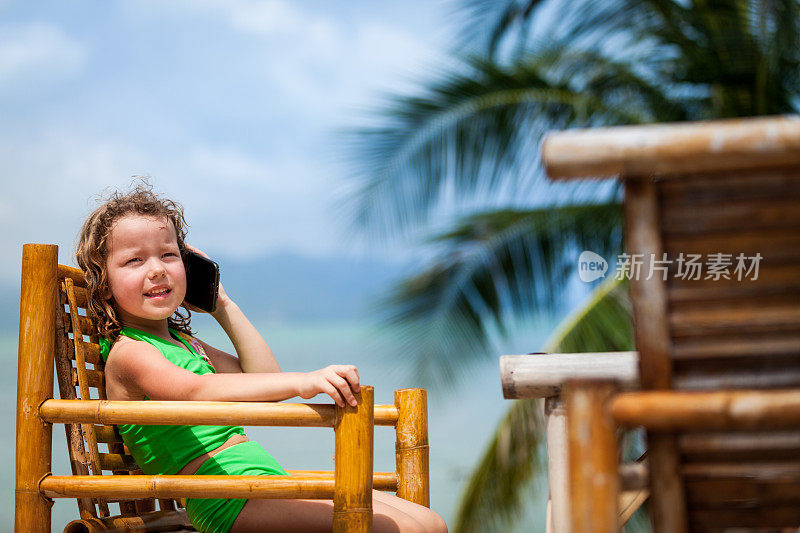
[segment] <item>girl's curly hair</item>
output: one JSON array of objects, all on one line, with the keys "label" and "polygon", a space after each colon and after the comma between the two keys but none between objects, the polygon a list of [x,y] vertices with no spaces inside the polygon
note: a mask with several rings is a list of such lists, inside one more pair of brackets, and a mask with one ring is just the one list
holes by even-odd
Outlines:
[{"label": "girl's curly hair", "polygon": [[[161,198],[152,192],[152,187],[144,178],[128,193],[113,192],[106,198],[100,197],[101,205],[84,222],[76,248],[76,260],[85,277],[88,294],[87,310],[89,317],[95,320],[100,335],[108,338],[113,342],[118,336],[122,326],[118,318],[112,299],[107,300],[103,298],[103,294],[110,289],[107,270],[108,243],[112,228],[119,219],[131,214],[135,214],[167,218],[175,227],[178,244],[182,257],[185,251],[186,223],[184,218],[182,205],[171,200]],[[191,313],[186,309],[184,315],[179,307],[172,316],[167,319],[169,327],[187,334],[192,335],[190,324]]]}]

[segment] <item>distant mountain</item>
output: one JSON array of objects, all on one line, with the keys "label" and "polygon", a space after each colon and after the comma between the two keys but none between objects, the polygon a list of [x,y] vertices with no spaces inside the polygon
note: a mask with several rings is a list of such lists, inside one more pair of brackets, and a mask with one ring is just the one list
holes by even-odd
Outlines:
[{"label": "distant mountain", "polygon": [[[386,291],[393,281],[402,275],[404,268],[401,264],[371,259],[336,258],[335,257],[313,258],[287,252],[271,254],[254,260],[240,261],[218,257],[213,258],[220,265],[221,279],[226,291],[251,319],[267,319],[291,322],[302,321],[359,319],[368,316],[371,311],[371,302]],[[8,311],[0,315],[0,330],[11,331],[18,327],[19,300],[19,281],[13,284],[0,285],[0,305]]]}]

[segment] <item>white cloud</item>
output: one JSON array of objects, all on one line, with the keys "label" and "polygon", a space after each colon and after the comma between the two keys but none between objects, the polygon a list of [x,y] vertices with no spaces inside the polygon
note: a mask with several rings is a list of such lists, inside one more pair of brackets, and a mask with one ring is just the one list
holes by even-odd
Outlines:
[{"label": "white cloud", "polygon": [[264,58],[250,74],[252,79],[265,78],[265,82],[298,110],[330,124],[342,125],[341,120],[356,105],[362,107],[375,99],[376,91],[408,92],[413,89],[423,68],[445,61],[439,43],[434,42],[435,35],[416,35],[390,20],[376,20],[375,15],[352,18],[338,17],[283,0],[183,0],[166,4],[150,1],[146,10],[140,1],[126,4],[129,10],[152,17],[154,9],[162,16],[178,19],[186,17],[188,13],[210,16],[226,24],[231,31],[256,38],[251,52]]},{"label": "white cloud", "polygon": [[70,76],[81,70],[85,65],[88,55],[87,47],[67,35],[58,27],[44,23],[32,23],[25,26],[6,26],[0,29],[0,88],[21,84],[29,85],[33,82],[41,82],[48,79],[58,79]]},{"label": "white cloud", "polygon": [[295,34],[306,29],[310,22],[314,23],[319,19],[301,11],[294,3],[283,0],[181,0],[165,3],[159,0],[144,1],[140,0],[129,0],[124,6],[129,12],[144,13],[152,15],[154,10],[158,10],[161,14],[169,14],[179,17],[189,12],[210,14],[217,20],[225,21],[233,30],[261,36],[283,36]]},{"label": "white cloud", "polygon": [[56,243],[60,246],[60,261],[72,263],[71,251],[81,223],[97,205],[95,196],[117,187],[126,189],[135,173],[149,175],[156,191],[183,204],[191,227],[190,238],[209,251],[242,258],[260,255],[276,249],[288,249],[313,256],[337,251],[337,229],[332,226],[326,203],[334,182],[317,179],[323,174],[317,163],[294,157],[267,162],[232,147],[220,147],[200,144],[183,151],[160,151],[160,147],[138,146],[130,141],[98,138],[63,128],[53,128],[31,139],[14,139],[8,134],[0,138],[0,158],[4,163],[4,176],[0,198],[0,257],[0,279],[7,283],[19,276],[19,260],[22,244],[28,242]]}]

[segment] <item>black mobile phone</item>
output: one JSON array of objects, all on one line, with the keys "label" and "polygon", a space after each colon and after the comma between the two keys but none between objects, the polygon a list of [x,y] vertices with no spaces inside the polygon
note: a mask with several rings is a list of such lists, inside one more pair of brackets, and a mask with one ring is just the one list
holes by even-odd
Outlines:
[{"label": "black mobile phone", "polygon": [[217,263],[207,258],[187,249],[183,257],[184,265],[186,271],[187,287],[185,298],[185,302],[209,313],[216,309],[219,287],[219,268]]}]

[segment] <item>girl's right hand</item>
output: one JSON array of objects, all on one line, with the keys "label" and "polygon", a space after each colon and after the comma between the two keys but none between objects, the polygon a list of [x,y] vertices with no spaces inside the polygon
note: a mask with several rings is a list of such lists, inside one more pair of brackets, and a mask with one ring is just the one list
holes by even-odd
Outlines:
[{"label": "girl's right hand", "polygon": [[354,365],[331,365],[322,369],[301,374],[298,395],[304,399],[312,398],[320,393],[328,394],[341,407],[345,407],[345,401],[353,406],[358,404],[352,392],[359,392],[360,388],[358,371]]}]

